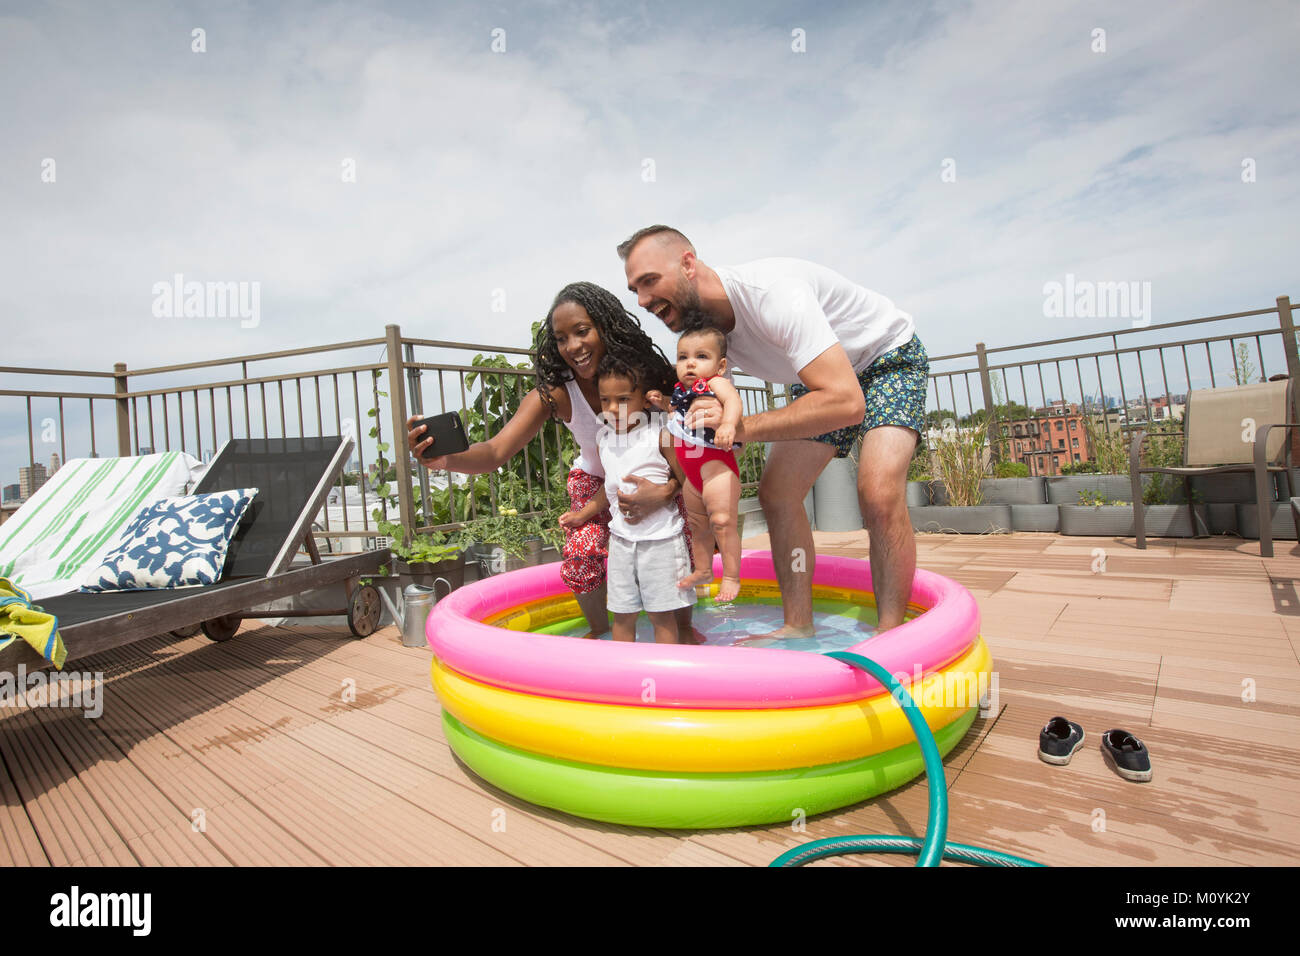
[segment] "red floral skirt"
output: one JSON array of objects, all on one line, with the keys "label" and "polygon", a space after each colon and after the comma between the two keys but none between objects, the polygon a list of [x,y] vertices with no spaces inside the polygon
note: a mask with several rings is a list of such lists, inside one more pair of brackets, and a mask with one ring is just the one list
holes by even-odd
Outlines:
[{"label": "red floral skirt", "polygon": [[[561,577],[567,588],[578,594],[589,593],[605,584],[607,567],[610,512],[605,510],[578,528],[566,528]],[[577,510],[585,506],[603,486],[604,481],[579,469],[573,469],[568,475],[567,490],[570,500],[570,510]],[[688,552],[691,544],[690,526],[681,494],[676,497],[676,505],[683,519]]]}]

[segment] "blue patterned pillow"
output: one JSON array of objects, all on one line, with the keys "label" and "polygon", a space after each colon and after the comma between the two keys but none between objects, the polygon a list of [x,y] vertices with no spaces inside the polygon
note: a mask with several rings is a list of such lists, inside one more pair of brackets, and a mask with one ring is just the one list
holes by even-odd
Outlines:
[{"label": "blue patterned pillow", "polygon": [[87,576],[80,590],[86,592],[177,588],[215,583],[220,577],[229,545],[239,521],[259,489],[245,488],[208,494],[161,499],[142,510],[124,530],[116,545]]}]

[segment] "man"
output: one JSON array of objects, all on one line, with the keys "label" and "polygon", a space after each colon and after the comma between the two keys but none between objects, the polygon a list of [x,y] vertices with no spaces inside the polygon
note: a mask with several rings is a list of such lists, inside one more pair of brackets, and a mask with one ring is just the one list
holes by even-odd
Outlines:
[{"label": "man", "polygon": [[[689,312],[700,311],[728,336],[728,353],[736,368],[774,383],[792,383],[792,401],[786,406],[743,418],[737,442],[773,441],[759,489],[784,605],[784,626],[765,637],[798,637],[812,634],[811,582],[815,551],[803,500],[820,472],[833,457],[846,457],[855,441],[862,439],[857,482],[860,508],[870,537],[870,555],[880,632],[902,623],[915,571],[916,551],[905,495],[907,470],[922,429],[928,380],[928,356],[914,332],[913,318],[886,299],[821,266],[795,259],[764,259],[733,267],[710,267],[699,260],[690,241],[676,229],[657,224],[640,230],[618,246],[628,283],[641,305],[676,332]],[[716,427],[722,419],[719,407],[711,405],[690,412],[693,427]],[[620,497],[620,504],[637,512],[639,492]]]}]

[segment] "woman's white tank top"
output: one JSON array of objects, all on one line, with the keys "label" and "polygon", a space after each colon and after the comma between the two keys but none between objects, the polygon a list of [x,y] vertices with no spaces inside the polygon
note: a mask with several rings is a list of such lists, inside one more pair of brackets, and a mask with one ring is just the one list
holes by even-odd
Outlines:
[{"label": "woman's white tank top", "polygon": [[569,422],[565,423],[573,435],[578,447],[578,451],[570,469],[579,469],[596,478],[604,478],[605,474],[600,461],[597,439],[597,435],[604,423],[602,418],[592,411],[576,380],[571,378],[565,382],[565,387],[570,399],[571,415]]}]

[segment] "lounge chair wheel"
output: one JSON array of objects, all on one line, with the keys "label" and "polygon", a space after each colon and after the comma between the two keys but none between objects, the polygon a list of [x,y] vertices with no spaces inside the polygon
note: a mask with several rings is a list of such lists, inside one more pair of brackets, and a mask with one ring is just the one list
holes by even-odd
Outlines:
[{"label": "lounge chair wheel", "polygon": [[187,638],[195,636],[201,631],[201,624],[193,624],[179,628],[173,629],[168,633],[178,638]]},{"label": "lounge chair wheel", "polygon": [[348,610],[348,625],[354,636],[362,638],[374,633],[378,628],[382,610],[381,600],[377,589],[372,585],[364,585],[354,588]]},{"label": "lounge chair wheel", "polygon": [[203,621],[200,626],[204,634],[211,640],[215,642],[224,642],[234,637],[242,620],[241,616],[232,614]]}]

